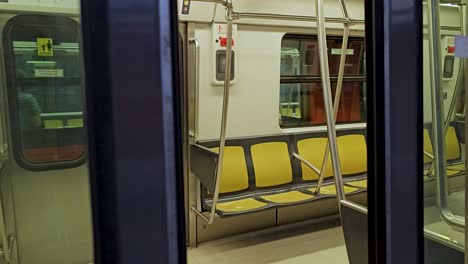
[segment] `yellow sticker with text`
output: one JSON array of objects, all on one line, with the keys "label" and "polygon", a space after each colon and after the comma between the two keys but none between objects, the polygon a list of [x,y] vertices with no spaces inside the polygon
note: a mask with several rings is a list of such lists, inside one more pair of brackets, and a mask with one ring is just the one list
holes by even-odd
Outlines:
[{"label": "yellow sticker with text", "polygon": [[53,42],[52,38],[37,38],[37,46],[38,56],[53,56]]}]

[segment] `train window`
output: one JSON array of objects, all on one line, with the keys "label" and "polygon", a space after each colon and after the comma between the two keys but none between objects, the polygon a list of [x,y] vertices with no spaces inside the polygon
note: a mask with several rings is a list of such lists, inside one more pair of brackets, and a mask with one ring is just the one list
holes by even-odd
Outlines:
[{"label": "train window", "polygon": [[[70,18],[55,17],[53,23],[48,23],[49,16],[18,16],[12,19],[5,28],[4,38],[8,92],[13,134],[14,151],[19,163],[31,169],[62,167],[82,162],[84,158],[86,140],[83,119],[83,103],[84,99],[81,78],[80,36],[78,23]],[[57,19],[61,20],[59,24]]]},{"label": "train window", "polygon": [[[282,128],[310,126],[325,124],[325,119],[320,70],[317,38],[313,36],[285,35],[282,41],[281,54],[281,71],[279,113],[280,118],[279,123]],[[366,111],[365,106],[365,97],[366,79],[364,69],[364,38],[350,38],[348,46],[344,81],[337,119],[337,123],[356,123],[365,122]],[[333,37],[329,36],[328,43],[330,72],[333,92],[335,91],[339,67],[342,41],[342,37]]]}]

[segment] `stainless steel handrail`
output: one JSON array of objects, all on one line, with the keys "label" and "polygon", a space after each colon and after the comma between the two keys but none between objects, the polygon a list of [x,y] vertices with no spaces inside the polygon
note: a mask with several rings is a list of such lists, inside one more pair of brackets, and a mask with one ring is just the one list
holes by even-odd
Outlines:
[{"label": "stainless steel handrail", "polygon": [[[424,151],[424,155],[430,158],[430,159],[434,159],[434,155],[426,151]],[[430,172],[429,170],[428,172]]]},{"label": "stainless steel handrail", "polygon": [[195,47],[195,78],[194,83],[195,81],[195,87],[194,96],[195,94],[194,102],[195,106],[194,107],[194,126],[193,131],[189,132],[191,138],[196,139],[198,138],[199,130],[199,87],[200,79],[199,81],[200,73],[200,42],[195,38],[190,38],[189,40],[189,44],[193,44]]},{"label": "stainless steel handrail", "polygon": [[337,144],[336,130],[335,123],[335,119],[333,116],[333,107],[331,85],[329,69],[326,34],[324,10],[324,0],[317,0],[316,3],[317,21],[318,45],[319,49],[320,67],[322,79],[322,86],[324,103],[326,116],[329,144],[337,193],[339,201],[346,199],[344,189],[341,172],[341,168]]},{"label": "stainless steel handrail", "polygon": [[293,157],[297,159],[303,163],[308,167],[318,174],[320,175],[320,170],[311,163],[308,161],[303,157],[296,153],[293,153]]},{"label": "stainless steel handrail", "polygon": [[6,229],[6,225],[5,220],[3,200],[0,197],[0,238],[2,242],[1,249],[2,254],[1,254],[5,260],[6,264],[11,262],[11,257],[12,247],[14,242],[14,238],[13,236],[9,237],[8,236]]},{"label": "stainless steel handrail", "polygon": [[348,20],[349,20],[349,14],[345,3],[344,0],[339,0],[340,7],[342,11],[344,17]]},{"label": "stainless steel handrail", "polygon": [[[446,134],[450,126],[450,122],[454,119],[455,115],[455,110],[458,97],[461,95],[462,89],[461,90],[464,80],[464,74],[463,76],[464,66],[463,59],[460,59],[460,64],[457,76],[457,80],[455,85],[455,89],[450,105],[446,120],[445,121],[445,125],[444,129],[445,133]],[[465,35],[466,31],[464,26],[464,20],[463,15],[460,15],[461,35]],[[434,169],[434,161],[433,161],[430,166],[429,173],[431,173]],[[460,12],[462,12],[461,8],[460,7]]]},{"label": "stainless steel handrail", "polygon": [[[335,99],[333,108],[334,112],[334,123],[336,124],[337,115],[338,115],[339,108],[341,97],[346,61],[348,45],[349,33],[350,29],[348,24],[345,23],[344,26],[342,47],[341,51],[339,68],[338,77],[335,95]],[[329,152],[330,150],[329,145],[327,144],[321,168],[321,171],[319,179],[316,190],[316,193],[319,193],[325,177],[326,172],[326,168],[328,165]],[[340,5],[344,16],[346,20],[349,20],[349,16],[344,0],[340,0]]]},{"label": "stainless steel handrail", "polygon": [[[1,247],[0,245],[0,250],[4,259],[6,263],[10,263],[11,261],[11,256],[14,239],[13,241],[10,240],[15,238],[13,237],[15,236],[8,237],[6,226],[5,215],[5,211],[4,213],[5,207],[3,202],[3,198],[0,194],[0,239],[2,243]],[[1,162],[0,169],[4,169],[3,167],[5,166],[5,162]]]},{"label": "stainless steel handrail", "polygon": [[427,2],[429,26],[428,29],[429,34],[430,64],[431,69],[430,73],[431,77],[431,94],[432,116],[433,140],[435,176],[436,180],[436,189],[437,205],[443,220],[452,225],[464,228],[465,224],[465,219],[452,213],[448,207],[447,200],[448,187],[446,181],[446,162],[445,153],[444,108],[441,73],[441,65],[440,20],[440,4],[439,0],[431,0]]},{"label": "stainless steel handrail", "polygon": [[[232,11],[233,17],[232,15],[233,20],[242,19],[273,19],[278,20],[301,21],[317,22],[317,17],[312,16],[294,15],[288,15],[269,13],[247,12],[238,12]],[[340,18],[325,17],[325,22],[330,23],[347,24],[350,26],[357,25],[361,25],[365,24],[365,20],[354,19],[350,19],[349,16],[344,16],[349,18],[348,19]],[[232,7],[232,0],[191,0],[197,2],[205,2],[226,5],[224,6],[231,5]],[[346,8],[343,0],[340,0],[341,8]],[[348,14],[346,9],[344,9],[345,14]]]},{"label": "stainless steel handrail", "polygon": [[[234,12],[234,19],[269,19],[280,20],[297,21],[316,22],[318,17],[313,16],[291,15],[287,15],[268,13],[241,12]],[[351,26],[358,25],[362,25],[366,22],[364,20],[350,19],[338,18],[330,17],[326,17],[324,22],[328,23],[347,24]]]},{"label": "stainless steel handrail", "polygon": [[343,201],[340,201],[342,205],[346,206],[346,207],[350,208],[367,215],[368,213],[368,209],[366,207],[353,202],[345,200],[341,200]]}]

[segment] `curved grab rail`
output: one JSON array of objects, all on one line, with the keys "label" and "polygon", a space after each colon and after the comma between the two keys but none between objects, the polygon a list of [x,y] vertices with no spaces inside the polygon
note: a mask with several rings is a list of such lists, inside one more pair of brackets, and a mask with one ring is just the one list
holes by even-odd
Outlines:
[{"label": "curved grab rail", "polygon": [[194,126],[192,131],[189,131],[189,136],[194,139],[198,139],[199,129],[199,86],[200,78],[199,80],[200,74],[200,43],[198,39],[194,38],[190,38],[188,42],[189,44],[194,45],[195,49],[195,76],[194,81],[195,85],[194,90],[194,102],[195,106],[194,113]]},{"label": "curved grab rail", "polygon": [[227,33],[226,58],[224,87],[223,100],[220,135],[220,142],[218,155],[218,159],[215,177],[213,199],[209,216],[207,217],[195,208],[191,207],[193,211],[209,224],[214,222],[216,215],[216,209],[219,198],[220,186],[222,175],[222,167],[224,158],[227,127],[228,111],[230,91],[231,77],[232,46],[233,30],[233,11],[232,0],[223,1],[226,9]]},{"label": "curved grab rail", "polygon": [[465,227],[465,218],[452,213],[448,206],[447,198],[448,188],[446,180],[445,136],[445,130],[444,105],[442,93],[441,65],[440,20],[440,0],[427,0],[427,16],[429,21],[428,30],[429,34],[430,64],[431,69],[430,73],[431,77],[431,94],[433,139],[435,178],[436,176],[436,190],[437,204],[440,213],[444,221],[451,225],[463,228]]},{"label": "curved grab rail", "polygon": [[[344,23],[344,27],[343,36],[342,46],[340,58],[340,62],[337,83],[333,108],[334,114],[334,122],[336,125],[336,120],[338,113],[340,103],[344,77],[344,73],[346,62],[348,43],[350,28],[349,23]],[[320,172],[321,171],[319,179],[316,190],[316,193],[319,193],[323,183],[325,177],[326,167],[328,166],[328,162],[330,149],[329,145],[327,144]],[[349,15],[344,0],[339,1],[342,11],[345,20],[349,20]]]},{"label": "curved grab rail", "polygon": [[[454,119],[455,115],[456,106],[457,98],[461,95],[464,79],[465,78],[463,74],[465,68],[464,63],[462,59],[460,59],[460,64],[457,76],[457,80],[456,81],[454,94],[453,94],[449,109],[445,123],[444,129],[445,133],[446,134],[450,126],[450,122]],[[464,14],[460,15],[461,35],[465,35],[466,34],[466,30],[464,24],[464,19],[463,15]],[[431,166],[428,172],[430,175],[434,169],[434,159],[431,164]],[[460,12],[462,12],[461,7],[460,8]]]},{"label": "curved grab rail", "polygon": [[337,145],[337,141],[335,119],[333,115],[334,108],[333,110],[331,85],[329,69],[326,34],[324,10],[324,0],[316,0],[317,22],[317,29],[319,54],[323,96],[327,124],[328,140],[332,162],[332,164],[337,192],[338,201],[345,200],[344,187],[341,172],[341,167]]}]

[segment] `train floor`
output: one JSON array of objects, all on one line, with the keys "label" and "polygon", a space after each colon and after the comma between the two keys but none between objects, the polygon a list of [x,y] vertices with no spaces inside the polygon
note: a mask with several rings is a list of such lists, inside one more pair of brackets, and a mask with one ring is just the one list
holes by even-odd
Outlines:
[{"label": "train floor", "polygon": [[236,263],[249,264],[265,264],[269,263],[282,264],[318,263],[337,264],[348,264],[348,260],[342,230],[336,221],[312,226],[304,225],[281,231],[273,230],[262,231],[220,240],[200,245],[199,247],[188,251],[188,264],[232,264]]},{"label": "train floor", "polygon": [[[442,220],[438,208],[432,203],[425,206],[424,213],[425,228],[426,232],[426,237],[428,237],[428,233],[438,234],[444,237],[452,239],[451,246],[455,248],[460,248],[460,249],[464,247],[464,241],[465,237],[464,230],[459,230],[451,226]],[[461,216],[465,216],[465,190],[461,190],[449,194],[448,199],[448,203],[449,207],[454,214]],[[433,235],[431,239],[435,239]]]}]

